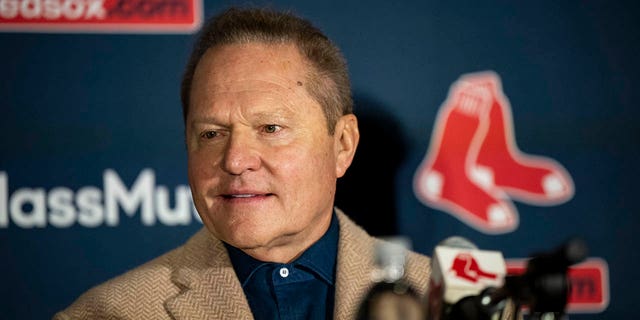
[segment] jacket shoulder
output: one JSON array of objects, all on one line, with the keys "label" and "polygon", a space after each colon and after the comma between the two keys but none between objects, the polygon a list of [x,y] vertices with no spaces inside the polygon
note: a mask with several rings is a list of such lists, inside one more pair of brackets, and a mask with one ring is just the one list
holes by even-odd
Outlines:
[{"label": "jacket shoulder", "polygon": [[180,287],[172,281],[173,272],[183,263],[181,258],[185,251],[189,251],[190,243],[198,242],[197,238],[204,236],[201,231],[195,235],[184,245],[170,251],[154,259],[90,289],[84,293],[66,309],[54,315],[53,319],[125,319],[129,318],[148,319],[161,319],[168,316],[163,305],[166,300],[180,292]]}]

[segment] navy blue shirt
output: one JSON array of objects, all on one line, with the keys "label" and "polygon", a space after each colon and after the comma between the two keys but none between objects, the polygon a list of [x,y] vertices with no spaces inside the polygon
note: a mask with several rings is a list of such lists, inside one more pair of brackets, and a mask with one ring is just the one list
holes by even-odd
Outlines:
[{"label": "navy blue shirt", "polygon": [[280,319],[284,320],[295,319],[333,319],[335,284],[335,275],[339,233],[339,227],[336,215],[333,214],[329,229],[322,237],[293,262],[286,264],[264,262],[254,259],[235,247],[225,244],[235,271],[241,284],[255,319]]}]

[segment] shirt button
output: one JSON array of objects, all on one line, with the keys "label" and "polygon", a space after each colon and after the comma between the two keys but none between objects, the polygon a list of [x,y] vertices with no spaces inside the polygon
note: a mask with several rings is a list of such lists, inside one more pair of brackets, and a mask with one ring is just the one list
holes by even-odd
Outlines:
[{"label": "shirt button", "polygon": [[289,271],[286,267],[282,267],[279,271],[280,276],[283,278],[284,278],[288,277],[289,273]]}]

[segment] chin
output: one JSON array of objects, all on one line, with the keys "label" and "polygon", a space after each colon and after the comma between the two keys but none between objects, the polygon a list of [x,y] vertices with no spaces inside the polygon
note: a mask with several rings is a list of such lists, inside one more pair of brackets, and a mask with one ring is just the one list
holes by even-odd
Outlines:
[{"label": "chin", "polygon": [[283,230],[276,232],[273,228],[268,230],[257,228],[238,228],[232,233],[228,234],[229,244],[241,249],[246,248],[246,249],[263,248],[272,246],[276,246],[281,242],[286,242],[287,234],[293,234],[291,233],[287,233]]},{"label": "chin", "polygon": [[231,245],[239,249],[244,250],[248,250],[267,247],[266,246],[270,242],[262,239],[250,238],[251,239],[243,238],[239,239],[233,238],[231,238],[230,241],[224,241]]}]

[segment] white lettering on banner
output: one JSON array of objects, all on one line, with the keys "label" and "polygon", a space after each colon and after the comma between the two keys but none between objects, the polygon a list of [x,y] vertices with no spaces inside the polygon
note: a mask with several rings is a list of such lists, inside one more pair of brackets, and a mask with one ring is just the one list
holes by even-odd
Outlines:
[{"label": "white lettering on banner", "polygon": [[131,188],[129,193],[126,188],[116,173],[112,170],[106,170],[104,174],[106,224],[110,226],[118,225],[119,220],[118,209],[118,203],[123,208],[124,212],[130,215],[134,215],[138,208],[141,207],[142,224],[147,225],[153,225],[155,222],[155,217],[152,210],[152,196],[155,177],[150,169],[146,169],[141,172]]},{"label": "white lettering on banner", "polygon": [[83,226],[88,227],[97,227],[104,221],[104,208],[101,203],[102,198],[102,194],[101,190],[95,187],[83,187],[78,192],[76,202],[80,211],[78,213],[78,223]]},{"label": "white lettering on banner", "polygon": [[157,213],[158,220],[167,225],[188,225],[190,222],[191,198],[191,192],[189,187],[185,186],[177,186],[175,193],[175,209],[171,209],[169,203],[169,190],[165,187],[159,185],[156,189],[155,206]]},{"label": "white lettering on banner", "polygon": [[0,18],[9,19],[20,17],[28,20],[43,18],[49,20],[54,20],[63,17],[69,20],[77,20],[82,19],[86,20],[93,19],[105,19],[107,14],[104,5],[104,0],[0,0]]},{"label": "white lettering on banner", "polygon": [[59,228],[63,228],[70,227],[75,222],[74,219],[76,212],[73,202],[73,192],[71,189],[64,187],[56,187],[50,191],[47,200],[50,211],[49,212],[49,223],[53,226]]},{"label": "white lettering on banner", "polygon": [[[11,218],[17,226],[24,228],[43,227],[46,227],[45,202],[45,193],[44,189],[37,189],[23,188],[18,190],[11,196],[9,208],[11,213]],[[32,210],[23,210],[30,205]]]},{"label": "white lettering on banner", "polygon": [[21,188],[9,195],[9,179],[6,173],[0,171],[0,228],[8,228],[11,221],[19,228],[44,228],[49,225],[56,228],[67,228],[77,224],[84,227],[92,228],[104,225],[114,227],[120,224],[120,208],[127,217],[133,217],[139,212],[142,225],[153,226],[158,222],[166,226],[189,225],[194,217],[196,221],[202,223],[193,204],[189,187],[185,185],[176,186],[174,192],[175,205],[171,207],[170,188],[161,185],[156,186],[155,172],[151,169],[143,169],[129,188],[123,183],[116,171],[108,169],[103,172],[103,190],[93,186],[80,187],[76,192],[69,188],[61,186],[55,187],[47,191],[42,188]]}]

